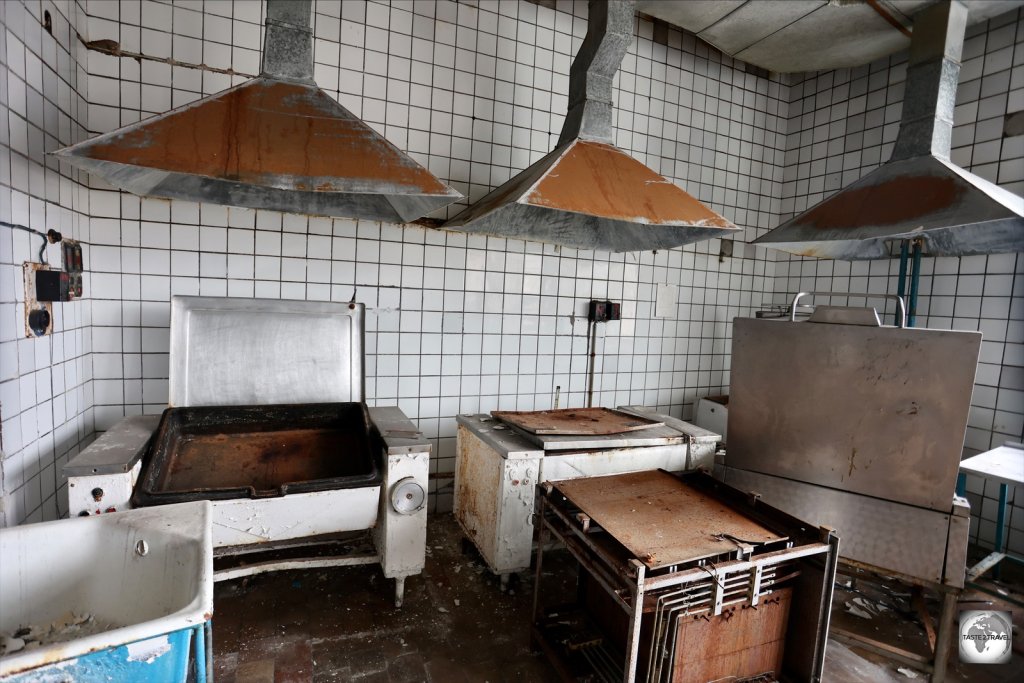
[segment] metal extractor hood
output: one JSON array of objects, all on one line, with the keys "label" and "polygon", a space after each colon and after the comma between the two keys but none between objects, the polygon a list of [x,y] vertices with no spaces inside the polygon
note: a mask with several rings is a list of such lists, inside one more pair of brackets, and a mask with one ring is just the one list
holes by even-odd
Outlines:
[{"label": "metal extractor hood", "polygon": [[635,5],[634,1],[590,0],[588,31],[570,70],[569,108],[556,149],[446,223],[445,228],[580,248],[618,252],[663,249],[738,232],[739,228],[657,173],[613,145],[612,81],[632,40]]},{"label": "metal extractor hood", "polygon": [[915,14],[900,129],[890,161],[856,182],[757,239],[753,243],[801,255],[849,260],[883,258],[894,254],[900,240],[920,240],[926,253],[953,256],[1024,251],[1024,199],[951,163],[950,156],[953,117],[967,13],[966,7],[957,0],[947,0]]},{"label": "metal extractor hood", "polygon": [[60,158],[134,194],[264,209],[396,222],[411,221],[461,198],[460,194],[401,151],[318,88],[313,79],[311,0],[268,0],[261,76],[163,114],[54,152]]}]

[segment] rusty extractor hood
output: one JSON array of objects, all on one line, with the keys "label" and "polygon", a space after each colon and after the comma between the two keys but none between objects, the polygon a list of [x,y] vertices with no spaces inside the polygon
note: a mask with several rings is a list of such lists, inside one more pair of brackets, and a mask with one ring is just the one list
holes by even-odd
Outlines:
[{"label": "rusty extractor hood", "polygon": [[962,2],[946,0],[915,15],[900,129],[890,160],[855,183],[762,236],[753,243],[801,255],[849,260],[883,258],[898,252],[900,240],[920,240],[925,252],[934,255],[967,255],[1024,251],[1024,199],[951,163],[950,156],[953,117],[967,12]]},{"label": "rusty extractor hood", "polygon": [[460,194],[386,140],[315,85],[313,78],[311,0],[267,0],[267,16],[261,75],[242,84],[160,115],[54,152],[57,156],[120,188],[136,194],[263,209],[398,222],[411,221],[461,198]]},{"label": "rusty extractor hood", "polygon": [[614,146],[612,118],[612,82],[631,41],[635,9],[634,1],[590,0],[588,31],[570,70],[569,108],[556,149],[446,223],[446,228],[581,248],[618,252],[669,248],[740,231],[737,227],[664,178]]}]

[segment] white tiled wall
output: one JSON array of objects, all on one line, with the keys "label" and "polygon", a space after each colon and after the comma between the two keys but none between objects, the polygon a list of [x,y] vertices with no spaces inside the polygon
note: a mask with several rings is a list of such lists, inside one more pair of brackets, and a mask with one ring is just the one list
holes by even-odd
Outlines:
[{"label": "white tiled wall", "polygon": [[[785,165],[780,221],[810,206],[877,167],[889,157],[898,130],[906,72],[905,52],[864,67],[791,77]],[[982,331],[983,339],[965,446],[972,453],[1024,438],[1024,254],[923,259],[917,326]],[[1004,137],[1004,115],[1024,110],[1024,20],[1019,9],[969,28],[964,47],[953,135],[952,161],[1017,194],[1024,194],[1024,136]],[[786,301],[786,295],[805,290],[896,294],[898,261],[846,262],[780,256],[774,265],[776,302]],[[975,512],[971,532],[987,544],[994,539],[998,486],[973,477],[968,480],[969,499]],[[1011,518],[1010,546],[1024,553],[1024,503],[1018,490]]]},{"label": "white tiled wall", "polygon": [[[102,430],[124,413],[160,411],[166,401],[168,304],[172,292],[347,300],[354,294],[369,307],[367,364],[371,402],[400,404],[436,442],[441,507],[454,453],[454,415],[461,411],[550,406],[557,391],[562,405],[582,405],[585,380],[585,301],[598,297],[623,301],[624,320],[601,329],[598,400],[603,403],[645,402],[682,414],[698,395],[720,392],[727,381],[728,321],[759,306],[767,258],[738,248],[734,256],[719,263],[717,242],[654,254],[609,255],[411,227],[342,221],[135,198],[94,184],[88,198],[92,221],[88,259],[96,425]],[[558,134],[565,105],[568,66],[585,30],[585,3],[565,3],[557,13],[528,3],[452,3],[378,4],[317,2],[315,19],[317,78],[321,85],[444,178],[475,199],[548,151]],[[784,86],[752,76],[679,32],[670,32],[666,46],[653,43],[651,23],[642,22],[637,44],[626,60],[617,94],[628,113],[621,114],[620,144],[745,227],[766,229],[771,223],[781,174]],[[90,3],[87,39],[117,39],[123,48],[252,73],[258,69],[261,3]],[[88,53],[88,129],[100,133],[231,85],[229,76]],[[662,281],[682,285],[676,319],[653,319],[654,286]]]},{"label": "white tiled wall", "polygon": [[[719,262],[717,242],[656,253],[613,255],[417,227],[337,220],[139,198],[99,188],[91,192],[96,427],[101,430],[125,413],[158,411],[166,404],[168,298],[179,293],[350,301],[353,295],[368,306],[367,352],[368,394],[371,403],[398,403],[435,442],[436,504],[447,507],[454,460],[455,415],[460,412],[551,407],[557,392],[562,406],[583,405],[586,379],[586,301],[595,297],[623,302],[623,321],[600,327],[598,403],[644,403],[687,414],[697,396],[720,392],[727,383],[729,320],[760,306],[768,257],[751,249]],[[521,2],[314,3],[316,81],[343,104],[473,200],[550,151],[560,131],[569,65],[586,29],[586,3],[565,3],[556,11]],[[618,76],[619,144],[755,234],[769,227],[778,204],[786,91],[779,79],[756,78],[679,31],[670,32],[667,45],[653,43],[651,22],[638,22],[638,38]],[[172,33],[143,39],[147,52],[252,73],[258,68],[261,4],[214,2],[165,5],[88,2],[90,38],[135,39],[140,15],[145,30],[168,26]],[[228,77],[159,65],[147,73],[147,64],[90,53],[90,128],[98,133],[228,86]],[[653,318],[655,285],[681,284],[677,317]],[[234,33],[243,49],[230,51],[218,42]]]},{"label": "white tiled wall", "polygon": [[[637,20],[637,37],[616,80],[617,143],[746,229],[732,256],[720,259],[717,240],[680,249],[622,255],[573,250],[411,226],[358,222],[140,198],[88,181],[92,188],[78,193],[69,173],[66,208],[91,219],[71,235],[88,240],[88,302],[63,306],[80,309],[83,435],[106,428],[122,415],[162,410],[167,398],[168,299],[173,293],[348,300],[354,295],[368,306],[368,393],[373,404],[398,403],[436,443],[434,509],[449,507],[456,413],[498,408],[550,408],[558,390],[562,407],[584,403],[587,300],[606,297],[623,302],[623,321],[600,327],[596,403],[646,403],[689,418],[695,398],[727,389],[732,317],[756,310],[827,268],[852,268],[841,263],[794,264],[744,244],[835,187],[832,136],[832,119],[856,118],[857,96],[836,81],[862,71],[794,79],[758,75],[678,30],[655,42],[653,23]],[[559,2],[555,11],[526,2],[360,2],[315,1],[315,71],[318,84],[473,202],[551,149],[562,125],[569,66],[586,28],[586,2]],[[87,21],[75,10],[86,40],[115,39],[124,49],[251,74],[258,72],[263,3],[250,0],[165,3],[86,0]],[[80,98],[69,129],[59,142],[82,138],[74,123],[98,134],[245,80],[232,76],[75,50]],[[895,79],[893,100],[876,113],[878,95],[864,97],[863,135],[848,123],[850,177],[885,158],[899,117]],[[657,283],[680,285],[676,317],[654,318],[653,304]],[[35,440],[7,444],[9,384],[23,384],[21,367],[3,385],[4,448],[9,457],[34,448]],[[39,507],[21,506],[7,523],[39,518]],[[1010,360],[989,362],[999,376],[1021,369]],[[11,162],[43,167],[38,149]],[[848,288],[885,286],[881,278],[843,283]],[[13,340],[10,310],[4,308],[4,340]],[[0,307],[21,298],[16,288],[3,291]],[[29,258],[23,245],[3,266]],[[48,464],[59,460],[55,450],[40,458]],[[461,209],[460,205],[439,213],[441,219]],[[26,192],[10,190],[18,203]]]},{"label": "white tiled wall", "polygon": [[[24,333],[24,293],[21,263],[37,260],[41,240],[38,236],[0,226],[0,437],[0,525],[55,518],[68,512],[59,469],[94,433],[92,417],[90,302],[54,304],[54,335],[26,340]],[[88,192],[77,181],[78,176],[43,153],[86,137],[87,81],[83,50],[74,35],[84,25],[85,13],[78,2],[46,2],[0,2],[0,220],[26,225],[43,232],[53,227],[66,236],[88,241]],[[47,260],[60,266],[60,249],[52,245],[47,251]],[[44,12],[51,16],[52,35],[43,29]]]}]

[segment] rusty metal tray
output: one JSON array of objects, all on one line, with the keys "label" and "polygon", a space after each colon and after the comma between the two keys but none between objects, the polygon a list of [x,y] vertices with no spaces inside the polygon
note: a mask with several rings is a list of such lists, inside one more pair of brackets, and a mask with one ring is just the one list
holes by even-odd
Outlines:
[{"label": "rusty metal tray", "polygon": [[607,408],[599,407],[532,411],[491,411],[493,417],[530,434],[543,435],[573,435],[588,436],[611,435],[641,430],[664,425],[663,422]]},{"label": "rusty metal tray", "polygon": [[553,486],[575,506],[650,569],[658,569],[728,553],[743,545],[756,545],[785,540],[786,536],[779,535],[730,507],[722,501],[689,485],[670,473],[656,470],[553,482]]},{"label": "rusty metal tray", "polygon": [[132,501],[134,507],[201,499],[212,500],[282,496],[286,494],[379,485],[382,480],[378,449],[374,448],[368,411],[363,403],[326,403],[299,405],[220,406],[165,409],[144,460]]}]

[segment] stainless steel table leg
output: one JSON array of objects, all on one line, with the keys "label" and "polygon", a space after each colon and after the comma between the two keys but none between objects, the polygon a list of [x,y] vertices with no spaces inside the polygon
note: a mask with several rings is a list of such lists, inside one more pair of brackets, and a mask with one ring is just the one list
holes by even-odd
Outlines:
[{"label": "stainless steel table leg", "polygon": [[[1001,482],[1000,487],[997,517],[997,523],[995,543],[995,551],[998,553],[1004,553],[1004,534],[1006,518],[1006,511],[1008,495],[1008,484]],[[993,569],[993,576],[996,580],[1001,579],[999,563]]]},{"label": "stainless steel table leg", "polygon": [[633,599],[627,638],[626,659],[624,670],[624,683],[631,683],[635,682],[643,610],[645,590],[644,582],[645,578],[646,566],[632,558],[630,564],[635,574],[636,585],[630,586]]}]

